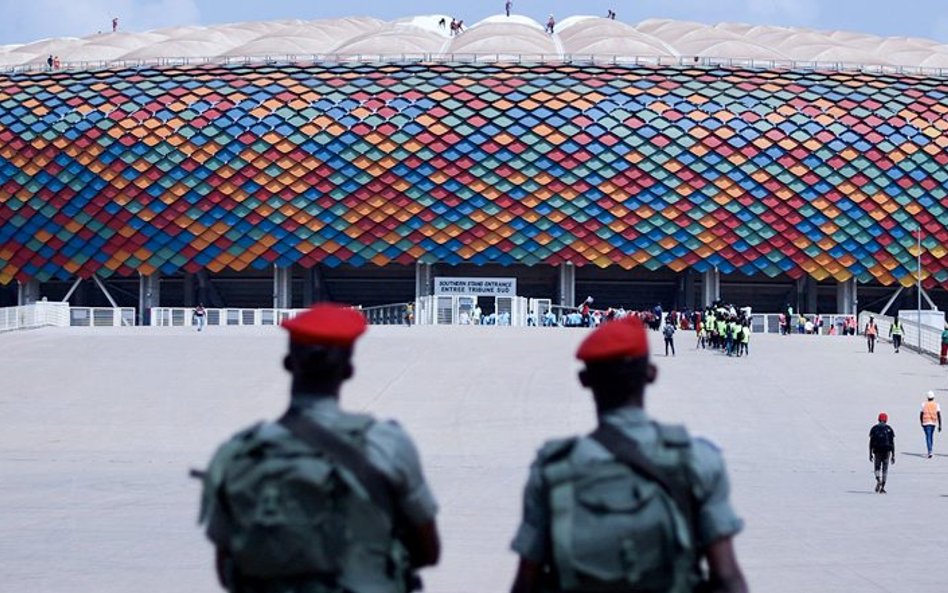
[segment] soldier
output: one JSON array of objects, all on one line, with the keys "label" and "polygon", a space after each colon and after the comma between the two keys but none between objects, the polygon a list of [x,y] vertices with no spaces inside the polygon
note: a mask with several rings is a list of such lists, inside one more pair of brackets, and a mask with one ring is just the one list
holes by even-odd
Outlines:
[{"label": "soldier", "polygon": [[217,571],[221,586],[233,593],[320,593],[341,592],[404,593],[418,586],[413,570],[437,563],[440,546],[435,520],[437,505],[423,476],[418,453],[406,432],[394,422],[379,422],[369,416],[341,411],[338,400],[341,385],[353,375],[352,357],[355,340],[367,329],[362,314],[337,305],[321,304],[282,324],[289,333],[289,352],[283,364],[292,375],[290,410],[278,421],[258,424],[235,435],[218,450],[205,474],[201,518],[217,551]]},{"label": "soldier", "polygon": [[[747,590],[731,541],[744,525],[730,506],[728,481],[722,455],[709,441],[691,438],[684,427],[659,424],[650,419],[643,409],[645,385],[654,381],[658,370],[649,362],[646,330],[639,319],[631,317],[603,325],[586,338],[575,356],[586,364],[579,374],[581,384],[592,390],[598,415],[598,428],[587,436],[547,442],[532,465],[524,495],[523,520],[510,547],[521,557],[512,593],[602,591],[692,592],[696,590],[741,593]],[[707,562],[707,576],[701,567],[702,559]]]}]

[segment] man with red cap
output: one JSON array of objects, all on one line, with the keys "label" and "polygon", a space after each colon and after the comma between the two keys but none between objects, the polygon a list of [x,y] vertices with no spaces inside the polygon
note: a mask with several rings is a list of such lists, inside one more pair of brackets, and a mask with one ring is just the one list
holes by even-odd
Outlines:
[{"label": "man with red cap", "polygon": [[220,447],[205,474],[201,518],[217,551],[217,567],[220,584],[230,592],[253,593],[404,593],[419,586],[413,571],[436,563],[441,549],[435,521],[437,505],[423,475],[418,452],[406,432],[397,423],[377,421],[370,416],[342,411],[338,402],[341,385],[353,376],[352,354],[355,342],[366,330],[365,318],[357,311],[337,305],[321,304],[282,324],[289,333],[289,350],[283,365],[292,375],[290,409],[276,422],[260,423],[241,432]]},{"label": "man with red cap", "polygon": [[606,591],[690,592],[695,590],[737,593],[748,591],[731,542],[744,525],[730,505],[728,480],[721,451],[704,439],[693,439],[683,427],[661,424],[650,419],[643,408],[645,386],[655,380],[658,370],[651,364],[645,327],[637,317],[629,317],[602,325],[582,342],[576,355],[586,366],[578,373],[581,384],[593,392],[599,427],[587,436],[550,441],[542,447],[530,471],[524,494],[523,518],[511,546],[521,559],[511,593]]},{"label": "man with red cap", "polygon": [[876,480],[875,492],[883,494],[887,493],[885,488],[889,463],[895,465],[895,431],[887,424],[888,416],[884,411],[878,415],[878,423],[871,428],[869,435],[869,460],[874,463],[874,472]]}]

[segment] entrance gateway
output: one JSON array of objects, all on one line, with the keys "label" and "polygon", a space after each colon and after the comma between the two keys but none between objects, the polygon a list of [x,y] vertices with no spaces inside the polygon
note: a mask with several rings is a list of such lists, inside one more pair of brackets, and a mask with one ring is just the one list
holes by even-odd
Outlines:
[{"label": "entrance gateway", "polygon": [[420,297],[416,304],[416,323],[424,325],[471,325],[475,324],[513,326],[539,325],[544,314],[551,309],[551,299],[528,299],[517,295],[517,278],[485,277],[434,277],[433,295]]}]

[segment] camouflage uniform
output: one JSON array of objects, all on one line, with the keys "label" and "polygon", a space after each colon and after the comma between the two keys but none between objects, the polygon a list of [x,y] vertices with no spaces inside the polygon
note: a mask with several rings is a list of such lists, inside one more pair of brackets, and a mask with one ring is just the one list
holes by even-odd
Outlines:
[{"label": "camouflage uniform", "polygon": [[[294,393],[292,403],[307,417],[363,451],[369,463],[385,475],[399,494],[396,504],[399,514],[416,526],[432,522],[439,508],[423,475],[418,452],[408,434],[394,421],[371,422],[360,438],[353,437],[353,428],[363,427],[371,420],[363,415],[343,411],[334,397],[324,397]],[[392,579],[391,558],[381,553],[360,554],[357,563],[348,563],[335,583],[298,579],[269,582],[241,583],[240,592],[320,593],[350,591],[360,593],[396,593],[404,590],[404,584]],[[227,509],[218,503],[216,493],[225,472],[229,458],[238,442],[252,431],[257,431],[257,438],[265,438],[269,435],[284,436],[287,429],[276,423],[263,423],[238,434],[219,448],[208,468],[202,506],[202,522],[207,523],[207,536],[216,546],[225,548],[230,536]]]},{"label": "camouflage uniform", "polygon": [[[731,506],[729,499],[729,483],[722,455],[714,445],[703,439],[693,439],[691,448],[692,474],[695,479],[694,488],[698,503],[698,511],[695,520],[695,536],[698,549],[703,549],[715,541],[735,535],[742,529],[743,523]],[[522,558],[540,565],[547,565],[551,562],[550,537],[551,515],[543,478],[543,449],[539,457],[532,465],[524,494],[522,522],[510,546]],[[607,422],[621,429],[625,436],[637,442],[643,454],[648,458],[655,450],[658,434],[657,428],[642,408],[624,407],[609,412],[600,417],[600,422]],[[572,454],[576,465],[612,459],[612,455],[596,441],[583,437],[576,442]]]}]

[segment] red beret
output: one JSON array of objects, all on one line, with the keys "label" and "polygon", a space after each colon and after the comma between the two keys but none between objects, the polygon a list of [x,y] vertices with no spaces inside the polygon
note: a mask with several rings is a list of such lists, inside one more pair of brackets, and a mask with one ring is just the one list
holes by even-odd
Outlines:
[{"label": "red beret", "polygon": [[622,358],[638,358],[647,357],[649,352],[646,331],[643,322],[636,316],[630,316],[619,320],[607,322],[589,335],[581,344],[576,354],[577,358],[585,362],[591,362]]},{"label": "red beret", "polygon": [[367,324],[363,315],[357,310],[337,304],[322,303],[314,306],[305,312],[285,321],[281,325],[290,333],[290,340],[294,343],[302,345],[319,345],[343,347],[351,347],[357,338],[366,331]]},{"label": "red beret", "polygon": [[888,418],[888,416],[885,412],[881,412],[878,416],[878,420],[881,422],[887,422]]}]

